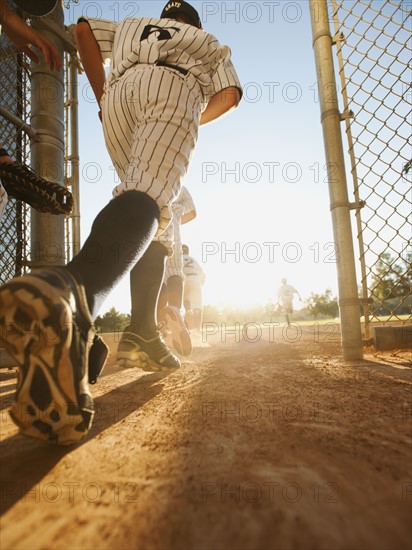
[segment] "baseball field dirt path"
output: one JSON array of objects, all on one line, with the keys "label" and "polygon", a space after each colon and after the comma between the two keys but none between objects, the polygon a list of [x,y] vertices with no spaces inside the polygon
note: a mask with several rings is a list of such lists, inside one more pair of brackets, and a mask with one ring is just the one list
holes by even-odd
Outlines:
[{"label": "baseball field dirt path", "polygon": [[[1,421],[1,496],[2,516],[0,545],[2,549],[128,549],[261,550],[360,549],[411,550],[412,544],[411,355],[406,352],[395,355],[375,356],[370,349],[362,363],[343,363],[338,340],[328,332],[316,332],[313,327],[267,330],[251,327],[248,333],[209,335],[198,341],[193,353],[178,372],[167,375],[118,368],[112,353],[102,379],[92,389],[98,411],[91,432],[82,444],[69,448],[58,448],[20,436],[6,413],[15,389],[16,371],[1,369],[2,416]],[[108,335],[111,351],[116,347],[115,336]]]}]

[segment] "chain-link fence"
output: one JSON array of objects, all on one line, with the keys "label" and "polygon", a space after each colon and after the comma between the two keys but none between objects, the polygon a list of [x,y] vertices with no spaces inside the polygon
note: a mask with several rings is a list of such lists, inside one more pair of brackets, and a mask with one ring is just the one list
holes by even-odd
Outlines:
[{"label": "chain-link fence", "polygon": [[[20,54],[14,45],[2,33],[0,41],[0,146],[5,148],[13,159],[19,163],[30,164],[30,149],[29,145],[31,129],[29,125],[30,113],[30,67],[24,56]],[[0,224],[0,284],[17,275],[23,274],[27,269],[29,253],[28,248],[29,226],[29,209],[23,202],[10,199]]]},{"label": "chain-link fence", "polygon": [[348,145],[350,170],[353,179],[361,268],[362,301],[365,320],[365,336],[369,337],[370,323],[394,321],[404,323],[411,322],[412,302],[411,286],[412,278],[411,215],[412,211],[411,120],[411,27],[412,23],[411,2],[384,0],[329,0],[329,16],[333,19],[344,115]]},{"label": "chain-link fence", "polygon": [[[31,148],[37,140],[36,132],[30,124],[30,119],[33,114],[31,98],[33,77],[30,60],[19,52],[15,46],[5,35],[0,34],[0,147],[4,147],[16,163],[31,166]],[[27,272],[35,259],[36,252],[32,253],[30,240],[32,232],[31,209],[27,204],[10,198],[0,224],[0,285],[13,277]],[[78,193],[77,111],[77,98],[73,98],[73,93],[77,94],[77,76],[78,64],[72,37],[60,24],[52,20],[50,29],[60,40],[66,52],[64,56],[64,105],[64,184],[73,192]],[[64,236],[64,258],[68,261],[76,250],[76,243],[80,241],[79,232],[78,196],[74,196],[75,207],[71,215],[66,218]],[[46,98],[54,92],[54,87],[46,88],[51,85],[46,82],[44,91],[39,86],[37,96],[44,94]],[[36,165],[40,167],[44,164],[41,151]],[[63,173],[63,166],[56,168],[57,173]],[[41,237],[36,248],[42,248]]]}]

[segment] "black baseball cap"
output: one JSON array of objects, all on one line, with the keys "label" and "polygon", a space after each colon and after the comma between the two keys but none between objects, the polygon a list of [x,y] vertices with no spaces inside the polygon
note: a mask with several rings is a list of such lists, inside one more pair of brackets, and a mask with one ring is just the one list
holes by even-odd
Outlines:
[{"label": "black baseball cap", "polygon": [[173,15],[177,15],[180,14],[186,16],[189,20],[191,24],[201,29],[202,25],[201,20],[199,15],[195,8],[188,3],[183,0],[176,0],[174,1],[169,1],[164,8],[161,14],[160,18],[173,18]]},{"label": "black baseball cap", "polygon": [[57,7],[58,0],[14,0],[15,4],[30,16],[43,16],[47,15]]}]

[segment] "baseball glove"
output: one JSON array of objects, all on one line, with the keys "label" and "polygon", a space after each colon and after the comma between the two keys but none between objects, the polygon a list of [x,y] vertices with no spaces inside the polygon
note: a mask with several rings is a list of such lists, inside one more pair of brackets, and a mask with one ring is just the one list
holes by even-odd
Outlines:
[{"label": "baseball glove", "polygon": [[8,195],[24,202],[28,204],[40,212],[55,214],[68,214],[72,211],[73,205],[73,198],[71,193],[65,188],[57,184],[48,181],[38,176],[25,166],[17,164],[0,163],[0,179]]}]

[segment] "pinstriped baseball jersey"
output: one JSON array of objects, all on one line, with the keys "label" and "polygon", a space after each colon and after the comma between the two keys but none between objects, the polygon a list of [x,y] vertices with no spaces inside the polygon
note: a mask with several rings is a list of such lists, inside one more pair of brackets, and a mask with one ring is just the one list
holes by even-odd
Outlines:
[{"label": "pinstriped baseball jersey", "polygon": [[182,216],[191,212],[195,212],[195,207],[192,196],[186,187],[182,186],[181,192],[176,200],[172,204],[172,211],[173,215],[172,222],[163,234],[159,236],[159,240],[167,249],[172,248],[173,255],[167,257],[164,279],[165,283],[170,276],[178,276],[184,279],[183,266],[183,258],[180,227]]},{"label": "pinstriped baseball jersey", "polygon": [[160,220],[157,235],[161,234],[169,224],[172,216],[170,205],[177,197],[197,140],[200,115],[213,95],[229,86],[241,87],[230,59],[230,49],[226,46],[221,46],[213,36],[190,25],[167,19],[153,19],[147,18],[127,19],[118,24],[110,21],[86,18],[98,43],[104,60],[111,59],[111,67],[101,104],[103,119],[103,129],[108,150],[121,181],[113,192],[114,197],[129,190],[136,190],[146,193],[156,201],[160,211]]},{"label": "pinstriped baseball jersey", "polygon": [[182,186],[180,193],[177,199],[173,202],[172,207],[173,215],[177,220],[180,223],[181,218],[186,214],[190,213],[196,210],[194,202],[192,197],[190,193],[186,187]]},{"label": "pinstriped baseball jersey", "polygon": [[0,221],[2,217],[8,201],[8,197],[7,193],[2,184],[1,179],[0,182]]},{"label": "pinstriped baseball jersey", "polygon": [[103,60],[110,60],[111,69],[108,79],[108,85],[120,77],[130,68],[137,64],[153,64],[161,62],[176,66],[189,72],[196,78],[201,86],[204,96],[205,108],[210,98],[219,91],[230,86],[241,88],[237,75],[230,58],[231,54],[229,46],[222,46],[214,36],[194,26],[168,19],[150,18],[128,18],[118,23],[102,19],[80,18],[87,20],[99,45]]}]

